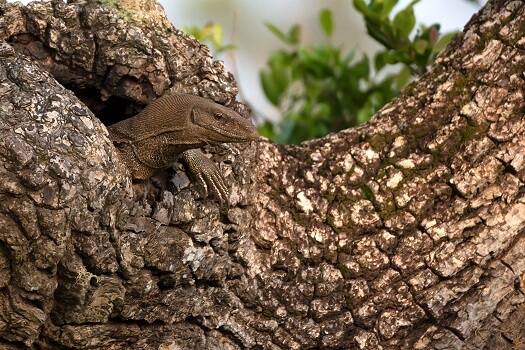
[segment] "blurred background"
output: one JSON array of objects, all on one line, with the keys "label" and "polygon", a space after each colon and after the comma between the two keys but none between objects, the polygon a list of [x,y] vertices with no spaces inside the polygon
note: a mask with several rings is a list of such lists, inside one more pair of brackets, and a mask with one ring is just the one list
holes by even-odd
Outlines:
[{"label": "blurred background", "polygon": [[[380,45],[367,35],[363,18],[355,9],[351,0],[329,0],[325,1],[311,0],[274,0],[256,1],[234,0],[200,0],[196,1],[170,0],[159,0],[165,9],[170,20],[177,28],[182,29],[192,26],[202,27],[210,23],[223,25],[223,43],[236,45],[236,49],[232,52],[217,53],[216,58],[224,60],[229,71],[234,73],[243,97],[252,107],[256,113],[274,119],[279,118],[280,113],[277,107],[270,103],[263,92],[258,73],[262,70],[272,52],[285,46],[263,23],[270,22],[279,28],[286,30],[296,23],[302,26],[302,42],[314,45],[325,41],[325,36],[318,24],[318,15],[322,8],[332,9],[334,28],[331,41],[334,46],[342,46],[348,50],[355,48],[371,57],[380,49]],[[427,24],[440,23],[442,33],[461,29],[485,1],[476,2],[461,0],[424,0],[413,6],[417,22]],[[411,1],[400,0],[393,10],[395,12],[407,6]]]}]

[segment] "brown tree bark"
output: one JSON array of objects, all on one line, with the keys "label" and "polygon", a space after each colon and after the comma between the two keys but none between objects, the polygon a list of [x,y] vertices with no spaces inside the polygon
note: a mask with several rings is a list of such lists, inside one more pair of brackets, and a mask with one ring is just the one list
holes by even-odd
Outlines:
[{"label": "brown tree bark", "polygon": [[108,124],[128,116],[167,90],[199,94],[242,111],[246,109],[234,100],[237,91],[233,77],[193,38],[173,28],[155,2],[53,1],[22,4],[0,2],[0,102],[0,349],[440,349],[525,349],[525,99],[525,4],[521,1],[490,1],[440,55],[434,68],[381,110],[368,124],[296,146],[283,146],[264,141],[244,147],[227,145],[213,149],[213,158],[222,166],[231,187],[230,207],[222,210],[214,200],[203,200],[178,166],[169,173],[168,187],[149,194],[154,200],[133,197],[133,187],[100,121]]}]

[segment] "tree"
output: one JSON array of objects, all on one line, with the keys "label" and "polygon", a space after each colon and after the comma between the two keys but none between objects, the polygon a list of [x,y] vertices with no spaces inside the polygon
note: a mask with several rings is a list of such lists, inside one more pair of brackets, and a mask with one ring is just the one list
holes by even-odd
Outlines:
[{"label": "tree", "polygon": [[243,106],[233,101],[237,91],[233,77],[209,56],[208,48],[169,25],[161,8],[155,2],[36,2],[25,6],[0,0],[0,32],[5,41],[0,47],[0,146],[0,348],[143,349],[177,348],[192,349],[288,348],[359,349],[497,349],[518,348],[524,344],[525,208],[525,178],[524,58],[525,4],[520,1],[490,1],[440,55],[434,68],[407,88],[367,124],[297,146],[283,146],[264,141],[244,147],[226,145],[211,151],[229,178],[231,207],[221,209],[215,201],[200,199],[198,188],[190,185],[178,166],[170,174],[169,187],[152,191],[147,198],[137,196],[102,123],[125,117],[168,90],[198,93],[242,111]]}]

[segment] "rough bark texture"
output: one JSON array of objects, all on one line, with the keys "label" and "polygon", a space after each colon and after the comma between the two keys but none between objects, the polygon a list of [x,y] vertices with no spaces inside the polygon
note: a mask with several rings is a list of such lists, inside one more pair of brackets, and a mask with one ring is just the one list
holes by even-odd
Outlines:
[{"label": "rough bark texture", "polygon": [[130,115],[168,89],[198,94],[246,112],[234,99],[237,91],[232,76],[210,57],[208,49],[171,26],[159,6],[152,2],[36,2],[25,6],[0,1],[0,66],[0,349],[44,348],[69,349],[314,349],[517,349],[525,345],[525,99],[525,4],[521,1],[490,1],[441,54],[433,70],[406,89],[368,124],[295,147],[262,142],[244,148],[225,146],[214,151],[231,185],[230,207],[224,210],[211,200],[203,201],[178,166],[170,175],[169,187],[152,194],[156,200],[133,200],[133,188],[100,120],[109,124]]}]

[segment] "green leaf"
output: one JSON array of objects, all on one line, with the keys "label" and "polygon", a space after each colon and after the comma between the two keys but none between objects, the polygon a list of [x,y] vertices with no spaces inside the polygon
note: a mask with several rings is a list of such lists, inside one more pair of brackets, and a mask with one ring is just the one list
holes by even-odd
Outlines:
[{"label": "green leaf", "polygon": [[368,34],[373,38],[384,46],[389,49],[391,49],[393,45],[392,44],[382,28],[378,26],[371,22],[367,21],[366,24]]},{"label": "green leaf", "polygon": [[212,38],[212,42],[215,46],[219,47],[222,45],[223,37],[223,27],[220,25],[217,24],[212,26],[211,31]]},{"label": "green leaf", "polygon": [[332,35],[333,31],[333,22],[332,13],[330,9],[325,8],[320,12],[319,19],[322,28],[325,34],[329,37]]},{"label": "green leaf", "polygon": [[290,43],[292,45],[296,45],[300,42],[301,28],[298,24],[294,24],[290,29],[288,33],[288,43]]},{"label": "green leaf", "polygon": [[380,17],[385,19],[388,18],[392,10],[398,2],[398,0],[384,0],[384,3],[380,13]]},{"label": "green leaf", "polygon": [[353,0],[353,4],[355,9],[359,12],[366,16],[370,13],[370,10],[364,0]]},{"label": "green leaf", "polygon": [[265,26],[276,36],[281,40],[286,43],[289,43],[289,41],[286,35],[274,25],[268,22],[264,22]]},{"label": "green leaf", "polygon": [[399,39],[403,38],[407,38],[414,28],[416,20],[412,6],[409,6],[396,14],[393,21],[393,25],[400,37]]},{"label": "green leaf", "polygon": [[429,46],[429,42],[427,40],[421,39],[416,39],[413,44],[414,49],[418,54],[422,55]]},{"label": "green leaf", "polygon": [[298,70],[299,68],[298,74],[294,74],[294,78],[303,80],[311,77],[323,80],[328,76],[330,76],[332,71],[332,63],[330,59],[330,53],[326,46],[321,45],[315,48],[304,46],[300,46],[297,48]]},{"label": "green leaf", "polygon": [[260,78],[262,86],[266,96],[271,103],[275,106],[279,106],[280,94],[280,90],[277,85],[273,78],[273,75],[269,72],[264,70],[260,72]]},{"label": "green leaf", "polygon": [[374,58],[374,62],[375,70],[378,72],[385,67],[388,62],[386,62],[386,57],[388,53],[387,51],[381,51],[376,54]]},{"label": "green leaf", "polygon": [[382,60],[384,61],[385,65],[387,64],[394,65],[392,64],[403,63],[408,64],[412,62],[411,58],[410,57],[406,51],[402,50],[388,50],[390,51],[386,51],[381,55],[383,55]]},{"label": "green leaf", "polygon": [[281,97],[286,90],[289,84],[289,69],[287,65],[288,55],[283,51],[278,51],[272,55],[268,63],[269,69],[261,71],[260,77],[263,89],[270,102],[276,106],[279,105]]}]

